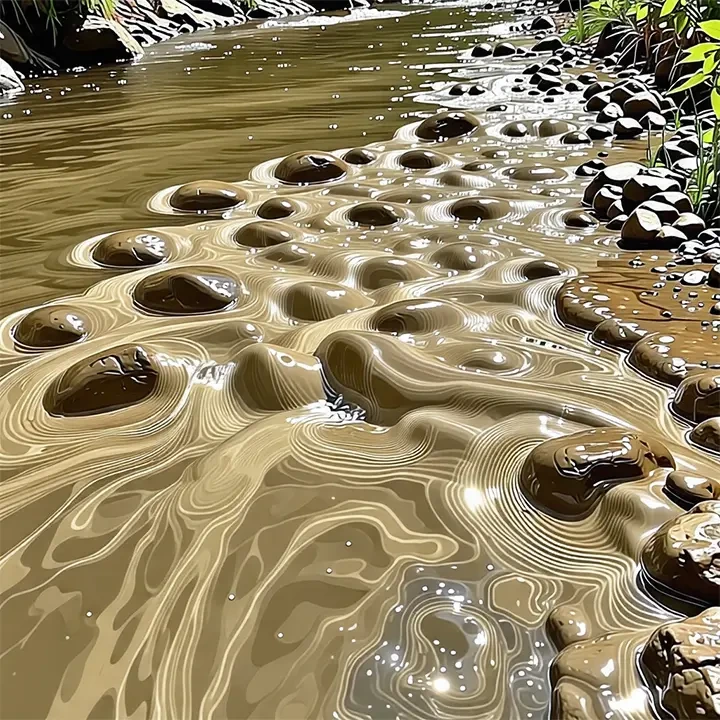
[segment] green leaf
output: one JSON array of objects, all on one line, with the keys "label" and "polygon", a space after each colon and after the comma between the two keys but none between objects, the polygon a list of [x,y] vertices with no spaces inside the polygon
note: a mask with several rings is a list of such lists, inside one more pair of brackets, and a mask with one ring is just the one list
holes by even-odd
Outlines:
[{"label": "green leaf", "polygon": [[649,10],[648,6],[639,6],[636,11],[636,17],[639,22],[643,20],[649,15]]},{"label": "green leaf", "polygon": [[680,0],[665,0],[661,9],[660,17],[664,17],[670,14],[674,11],[678,4]]},{"label": "green leaf", "polygon": [[720,61],[718,60],[717,55],[714,53],[707,56],[704,62],[703,66],[702,71],[706,76],[710,76],[718,65]]},{"label": "green leaf", "polygon": [[677,87],[674,88],[669,92],[674,93],[681,92],[681,91],[689,89],[702,83],[706,80],[706,75],[702,71],[698,71],[692,76],[687,80]]},{"label": "green leaf", "polygon": [[708,42],[700,43],[690,48],[686,52],[686,56],[680,61],[681,63],[698,62],[706,57],[705,56],[720,49],[720,44]]},{"label": "green leaf", "polygon": [[720,121],[720,92],[717,87],[712,90],[711,99],[712,107],[716,117]]},{"label": "green leaf", "polygon": [[[702,136],[702,143],[709,144],[713,142],[715,137],[715,127],[705,131]],[[713,108],[717,114],[717,110],[715,110],[715,102],[713,99]]]},{"label": "green leaf", "polygon": [[700,23],[700,27],[703,32],[711,38],[718,40],[720,40],[720,20],[708,20]]}]

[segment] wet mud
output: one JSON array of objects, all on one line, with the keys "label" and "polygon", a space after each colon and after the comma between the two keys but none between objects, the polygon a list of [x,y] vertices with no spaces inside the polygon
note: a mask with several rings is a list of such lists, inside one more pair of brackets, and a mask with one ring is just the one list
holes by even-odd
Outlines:
[{"label": "wet mud", "polygon": [[[53,249],[80,289],[43,304],[20,288],[0,326],[3,481],[0,490],[4,584],[0,598],[2,715],[15,718],[306,718],[638,718],[717,713],[719,518],[718,333],[711,262],[684,268],[672,252],[627,249],[582,201],[590,178],[575,170],[586,163],[638,161],[644,140],[615,142],[588,137],[595,120],[580,91],[596,77],[573,53],[556,63],[558,83],[532,83],[526,67],[550,59],[558,45],[551,39],[534,52],[538,37],[512,15],[459,7],[405,11],[392,35],[407,38],[415,27],[414,53],[431,42],[450,43],[432,78],[406,100],[416,114],[366,142],[358,125],[344,144],[296,135],[284,155],[266,152],[244,176],[210,179],[206,166],[146,195],[147,213]],[[347,31],[327,26],[329,43]]]}]

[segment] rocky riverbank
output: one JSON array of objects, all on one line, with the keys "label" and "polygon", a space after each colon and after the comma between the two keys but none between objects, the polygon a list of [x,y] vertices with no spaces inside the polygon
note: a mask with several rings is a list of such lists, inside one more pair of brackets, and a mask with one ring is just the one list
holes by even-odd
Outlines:
[{"label": "rocky riverbank", "polygon": [[118,0],[108,3],[104,13],[98,4],[91,7],[78,0],[63,0],[37,4],[20,1],[0,4],[0,58],[4,61],[0,68],[0,92],[16,92],[24,89],[21,77],[49,71],[107,63],[126,62],[140,59],[148,46],[184,33],[245,23],[249,20],[304,15],[322,11],[370,5],[367,0]]}]

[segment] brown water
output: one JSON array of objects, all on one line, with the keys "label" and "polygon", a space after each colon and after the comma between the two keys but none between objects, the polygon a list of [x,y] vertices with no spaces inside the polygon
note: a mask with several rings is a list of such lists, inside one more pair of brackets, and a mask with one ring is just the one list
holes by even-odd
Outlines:
[{"label": "brown water", "polygon": [[[371,14],[371,19],[309,27],[236,28],[178,39],[139,65],[58,77],[4,107],[3,193],[2,454],[2,717],[13,718],[519,718],[548,717],[555,649],[578,639],[555,666],[555,718],[581,706],[579,717],[644,718],[649,712],[634,656],[657,624],[680,617],[649,594],[637,579],[640,549],[653,530],[682,512],[662,491],[669,466],[711,477],[719,468],[711,454],[687,443],[688,426],[669,411],[670,386],[643,379],[622,355],[562,326],[554,315],[555,295],[567,276],[594,270],[598,261],[627,263],[607,230],[567,228],[565,213],[578,207],[583,185],[572,171],[602,146],[562,146],[557,134],[538,133],[536,122],[553,117],[579,128],[588,122],[575,95],[550,103],[510,90],[527,61],[468,61],[457,54],[488,34],[507,35],[506,17],[450,6]],[[530,452],[544,440],[567,473],[595,453],[621,456],[616,477],[631,480],[576,503],[536,488],[550,461]],[[377,157],[365,166],[327,159],[342,177],[302,188],[277,182],[279,159],[298,150],[343,151],[364,145]],[[29,308],[61,297],[62,307],[46,314],[59,317],[81,341],[37,353],[18,346],[18,324]],[[209,178],[230,183],[241,205],[199,216],[172,208],[173,191],[181,183]],[[481,122],[471,133],[438,144],[420,141],[416,118],[435,113],[438,104],[471,110]],[[144,229],[134,252],[168,256],[160,267],[102,268],[97,260],[117,261],[113,230]],[[463,195],[484,197],[481,222],[457,220],[450,206]],[[268,200],[287,200],[290,214],[257,229],[257,210]],[[475,79],[485,94],[452,99],[442,87],[463,76]],[[700,356],[716,338],[683,318],[673,317],[673,332],[700,338]],[[429,151],[434,168],[408,169],[399,158],[412,147]],[[519,140],[501,133],[504,123],[518,119],[537,129]],[[640,141],[611,149],[612,161],[642,157]],[[570,433],[609,427],[580,441],[556,440]],[[501,100],[508,110],[484,112]]]}]

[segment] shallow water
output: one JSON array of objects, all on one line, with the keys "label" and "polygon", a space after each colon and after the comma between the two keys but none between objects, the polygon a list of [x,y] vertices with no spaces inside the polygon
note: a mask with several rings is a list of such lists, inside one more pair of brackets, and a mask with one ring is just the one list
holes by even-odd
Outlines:
[{"label": "shallow water", "polygon": [[[583,184],[573,173],[579,163],[607,149],[613,161],[641,158],[644,144],[563,146],[557,134],[540,134],[537,122],[554,117],[579,128],[591,122],[575,95],[548,104],[511,89],[527,60],[471,60],[458,54],[486,36],[506,36],[509,16],[447,6],[375,13],[355,22],[227,29],[178,39],[139,65],[57,77],[5,107],[3,193],[2,432],[3,647],[3,716],[17,718],[548,717],[554,649],[544,625],[549,611],[573,605],[587,624],[586,638],[611,637],[563,673],[564,686],[591,698],[587,717],[646,718],[648,701],[637,680],[634,654],[655,626],[678,616],[649,595],[638,582],[638,549],[653,529],[681,512],[662,492],[667,466],[612,489],[587,513],[568,521],[537,510],[520,486],[521,467],[537,443],[585,429],[613,426],[661,440],[683,470],[713,476],[718,462],[686,441],[688,426],[668,411],[669,387],[645,379],[619,354],[558,323],[554,297],[565,279],[622,256],[605,228],[568,229],[565,213],[578,208]],[[11,333],[28,308],[60,297],[87,329],[81,342],[37,353],[17,348]],[[338,164],[345,176],[304,188],[277,183],[279,159],[297,150],[336,151],[368,147],[378,156],[369,165]],[[99,267],[96,247],[106,233],[140,227],[165,243],[166,263],[128,271]],[[244,204],[199,216],[172,209],[171,196],[180,183],[208,179],[233,182]],[[431,145],[416,137],[417,121],[441,106],[469,109],[481,122],[471,134]],[[270,198],[289,200],[293,214],[273,221],[276,235],[250,232],[260,206]],[[463,194],[488,198],[482,222],[458,221],[450,207]],[[91,392],[72,393],[96,370],[84,368],[95,355],[117,369]],[[430,151],[435,168],[407,169],[399,158],[412,148]],[[446,86],[470,77],[485,93],[453,99]],[[500,131],[516,118],[535,130],[516,140]],[[508,110],[485,112],[500,101]]]}]

